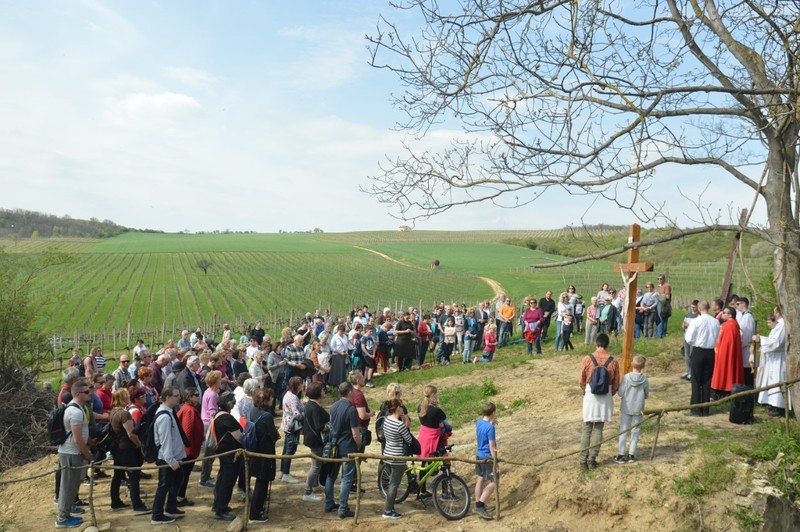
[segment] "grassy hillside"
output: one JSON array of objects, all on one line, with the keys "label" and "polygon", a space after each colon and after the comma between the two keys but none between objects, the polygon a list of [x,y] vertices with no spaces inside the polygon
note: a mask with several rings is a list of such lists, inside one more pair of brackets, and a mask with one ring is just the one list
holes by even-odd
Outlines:
[{"label": "grassy hillside", "polygon": [[[621,287],[620,275],[613,272],[613,262],[595,261],[557,269],[531,269],[532,264],[560,261],[563,257],[504,243],[515,238],[545,238],[568,247],[575,243],[558,231],[407,232],[370,232],[339,234],[207,234],[203,235],[128,233],[111,239],[28,239],[9,244],[9,251],[36,253],[51,246],[73,253],[77,261],[65,269],[44,276],[36,289],[63,293],[63,302],[44,326],[55,335],[71,337],[75,331],[99,333],[126,329],[129,322],[134,332],[190,327],[198,324],[265,320],[273,329],[292,315],[329,305],[334,313],[342,313],[356,304],[369,304],[372,308],[420,305],[429,309],[435,300],[454,300],[470,304],[493,295],[490,288],[480,277],[496,280],[516,301],[527,295],[542,296],[547,289],[558,293],[571,283],[588,299],[605,282]],[[656,271],[666,271],[676,292],[676,305],[682,305],[695,298],[719,295],[725,262],[660,263],[643,250],[643,259],[656,262]],[[770,276],[767,262],[750,259],[750,275],[759,283]],[[742,271],[737,265],[734,288],[749,294]],[[670,245],[672,255],[688,254],[687,243],[680,241]],[[609,228],[605,237],[614,239],[609,245],[619,245],[619,235]],[[207,275],[196,265],[201,259],[212,263]],[[433,258],[442,262],[438,271],[429,268]],[[640,281],[655,280],[655,273],[643,275]],[[387,254],[392,261],[361,248]],[[694,254],[703,259],[714,254]]]}]

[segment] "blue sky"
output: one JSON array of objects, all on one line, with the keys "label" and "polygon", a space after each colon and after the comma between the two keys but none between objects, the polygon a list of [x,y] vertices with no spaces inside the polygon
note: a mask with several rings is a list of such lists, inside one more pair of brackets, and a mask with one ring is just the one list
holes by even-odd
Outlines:
[{"label": "blue sky", "polygon": [[[0,175],[3,185],[0,207],[28,209],[81,218],[110,219],[122,225],[168,231],[229,229],[268,232],[321,228],[327,232],[395,228],[402,222],[390,216],[391,210],[358,190],[377,172],[380,160],[400,153],[403,134],[392,129],[399,117],[390,100],[401,89],[390,72],[370,68],[365,34],[372,33],[381,13],[409,29],[419,24],[412,13],[392,11],[386,1],[233,2],[183,1],[76,1],[56,2],[0,0]],[[555,228],[582,222],[629,224],[634,218],[613,205],[553,190],[523,209],[507,210],[489,204],[454,210],[415,225],[422,229],[520,229]],[[716,210],[750,205],[752,194],[726,178],[713,181],[705,170],[681,170],[656,185],[654,195],[671,199],[674,215],[688,226],[693,207],[678,195],[676,185],[691,198],[706,188]],[[433,150],[460,132],[443,128],[424,142]]]}]

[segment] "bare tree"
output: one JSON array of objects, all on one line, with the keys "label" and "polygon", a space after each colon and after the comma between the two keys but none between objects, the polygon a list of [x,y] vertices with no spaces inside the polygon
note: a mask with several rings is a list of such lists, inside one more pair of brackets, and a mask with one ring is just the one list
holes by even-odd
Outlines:
[{"label": "bare tree", "polygon": [[[594,194],[634,213],[641,221],[676,227],[666,210],[668,198],[647,195],[654,179],[669,180],[668,171],[693,166],[715,169],[710,178],[739,182],[753,191],[733,212],[762,200],[767,208],[767,225],[761,228],[749,223],[724,225],[696,198],[695,230],[744,230],[775,245],[775,285],[787,327],[787,363],[790,379],[799,375],[800,347],[791,341],[800,312],[800,195],[798,191],[798,51],[800,41],[796,2],[660,0],[574,2],[566,0],[464,0],[454,12],[446,12],[443,3],[409,0],[399,8],[418,10],[426,23],[417,35],[405,35],[385,16],[370,37],[373,66],[394,71],[406,89],[395,100],[408,117],[401,125],[421,138],[441,123],[459,122],[465,133],[442,152],[429,152],[410,140],[406,155],[387,163],[368,189],[379,201],[396,206],[402,218],[429,217],[459,205],[488,201],[507,207],[525,205],[550,187],[562,187],[576,194]],[[800,411],[800,386],[794,386],[793,403]]]},{"label": "bare tree", "polygon": [[197,267],[203,270],[204,274],[207,275],[208,271],[208,270],[213,264],[210,260],[206,259],[200,259],[197,263]]}]

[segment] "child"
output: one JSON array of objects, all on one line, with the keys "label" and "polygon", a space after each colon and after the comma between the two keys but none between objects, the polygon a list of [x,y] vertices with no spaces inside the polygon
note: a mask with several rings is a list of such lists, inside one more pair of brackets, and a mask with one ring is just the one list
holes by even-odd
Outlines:
[{"label": "child", "polygon": [[582,331],[584,308],[584,304],[582,296],[578,295],[574,308],[575,322],[576,328],[576,332],[580,334]]},{"label": "child", "polygon": [[484,352],[483,357],[479,359],[477,356],[473,358],[473,365],[480,361],[481,362],[491,362],[497,346],[497,338],[495,333],[496,329],[496,324],[491,323],[486,326],[486,330],[484,334]]},{"label": "child", "polygon": [[[638,442],[640,426],[635,427],[631,430],[627,430],[641,421],[645,402],[649,395],[649,384],[647,378],[642,372],[646,363],[645,357],[638,355],[633,358],[632,365],[633,371],[623,377],[618,394],[621,399],[620,435],[619,440],[619,453],[613,460],[618,463],[630,463],[635,462],[635,455]],[[632,432],[629,452],[625,453],[628,432]]]},{"label": "child", "polygon": [[456,336],[457,330],[455,324],[454,317],[449,317],[444,328],[444,338],[443,365],[450,365],[450,358],[453,352],[456,342]]},{"label": "child", "polygon": [[496,417],[496,407],[494,403],[488,402],[483,405],[483,418],[476,420],[476,431],[477,443],[476,460],[492,459],[490,463],[476,464],[476,473],[477,477],[475,491],[475,513],[488,520],[494,519],[485,504],[493,494],[495,487],[493,468],[493,462],[496,456],[496,439],[495,435]]},{"label": "child", "polygon": [[563,317],[562,326],[562,339],[564,350],[574,350],[574,347],[570,340],[570,337],[574,328],[573,323],[573,318],[571,314],[568,314]]}]

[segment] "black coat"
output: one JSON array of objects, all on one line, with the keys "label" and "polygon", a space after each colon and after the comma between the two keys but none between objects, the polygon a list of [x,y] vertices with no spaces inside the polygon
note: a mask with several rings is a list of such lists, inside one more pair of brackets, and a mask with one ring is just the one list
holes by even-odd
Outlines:
[{"label": "black coat", "polygon": [[[258,443],[258,448],[256,452],[274,455],[276,451],[275,442],[281,438],[275,426],[274,417],[268,412],[264,413],[261,409],[253,408],[249,414],[249,420],[256,423],[256,436]],[[270,482],[275,479],[276,465],[276,460],[272,459],[253,457],[250,462],[249,470],[250,476],[260,480]],[[262,413],[266,414],[262,418]]]}]

